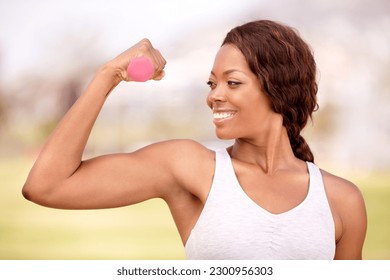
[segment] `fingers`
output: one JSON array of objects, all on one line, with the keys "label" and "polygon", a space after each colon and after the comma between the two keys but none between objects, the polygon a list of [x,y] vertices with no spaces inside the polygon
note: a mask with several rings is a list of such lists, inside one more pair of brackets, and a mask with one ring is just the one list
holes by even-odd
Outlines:
[{"label": "fingers", "polygon": [[112,60],[105,64],[110,67],[109,68],[113,69],[112,73],[119,73],[120,80],[127,81],[136,81],[136,79],[132,79],[131,75],[127,72],[130,65],[135,58],[144,57],[148,58],[153,66],[153,73],[144,80],[161,80],[165,74],[164,70],[166,63],[166,61],[162,55],[158,50],[154,48],[151,42],[147,39],[143,39],[122,53]]},{"label": "fingers", "polygon": [[164,70],[166,63],[166,61],[159,50],[155,49],[153,49],[153,57],[154,61],[153,62],[155,69],[154,73],[152,77],[153,80],[160,80],[165,76],[165,72]]},{"label": "fingers", "polygon": [[166,63],[166,61],[159,50],[155,49],[152,44],[148,39],[143,39],[135,45],[135,49],[136,53],[134,57],[139,57],[144,56],[149,58],[149,59],[152,63],[154,68],[154,72],[150,78],[150,79],[155,80],[160,80],[164,77],[165,73],[164,70]]},{"label": "fingers", "polygon": [[158,81],[162,79],[165,75],[165,71],[161,71],[158,75],[153,77],[152,79]]}]

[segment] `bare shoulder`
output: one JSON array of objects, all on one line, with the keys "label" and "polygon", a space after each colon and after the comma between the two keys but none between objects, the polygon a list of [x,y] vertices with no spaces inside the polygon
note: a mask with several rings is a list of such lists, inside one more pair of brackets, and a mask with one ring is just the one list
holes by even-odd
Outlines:
[{"label": "bare shoulder", "polygon": [[353,183],[347,180],[329,173],[325,171],[321,170],[325,187],[335,224],[336,233],[336,252],[335,259],[362,259],[362,249],[365,238],[367,227],[367,216],[365,204],[363,196],[358,187]]},{"label": "bare shoulder", "polygon": [[165,166],[169,169],[165,170],[171,173],[175,179],[178,186],[185,189],[198,197],[204,196],[205,191],[204,189],[210,186],[214,173],[215,163],[215,152],[209,149],[200,143],[193,140],[181,139],[177,140],[171,140],[159,142],[153,144],[141,149],[135,153],[139,152],[146,156],[154,157],[157,161],[161,162],[161,166]]},{"label": "bare shoulder", "polygon": [[193,140],[170,140],[166,142],[161,143],[161,145],[165,145],[169,151],[170,159],[172,161],[173,165],[178,172],[186,175],[184,176],[192,177],[192,175],[199,176],[205,175],[211,172],[213,174],[214,170],[215,158],[215,152],[209,149],[203,145]]},{"label": "bare shoulder", "polygon": [[342,203],[365,203],[361,192],[359,188],[352,182],[323,170],[321,170],[322,175],[325,187],[328,195],[331,199],[335,201],[339,201]]},{"label": "bare shoulder", "polygon": [[365,217],[365,204],[363,196],[359,188],[355,184],[350,181],[332,174],[323,170],[321,170],[322,175],[326,192],[333,212],[341,218],[343,223],[349,218],[351,214],[358,215],[360,214],[363,220]]},{"label": "bare shoulder", "polygon": [[213,157],[213,151],[207,148],[203,145],[193,140],[183,139],[177,139],[173,140],[169,140],[155,143],[145,147],[138,151],[144,152],[149,151],[157,156],[162,159],[175,162],[176,163],[179,159],[181,163],[189,162],[195,162],[193,161],[212,159]]}]

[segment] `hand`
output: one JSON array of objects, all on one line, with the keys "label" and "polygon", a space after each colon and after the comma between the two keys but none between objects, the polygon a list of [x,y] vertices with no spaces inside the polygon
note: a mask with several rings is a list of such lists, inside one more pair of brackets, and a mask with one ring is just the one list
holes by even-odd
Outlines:
[{"label": "hand", "polygon": [[133,59],[137,57],[147,57],[152,63],[154,67],[154,73],[150,79],[155,80],[160,80],[165,76],[164,68],[166,64],[166,61],[158,50],[153,47],[151,43],[148,39],[144,39],[139,42],[106,64],[105,67],[109,67],[121,81],[132,81],[131,77],[127,74],[127,68]]}]

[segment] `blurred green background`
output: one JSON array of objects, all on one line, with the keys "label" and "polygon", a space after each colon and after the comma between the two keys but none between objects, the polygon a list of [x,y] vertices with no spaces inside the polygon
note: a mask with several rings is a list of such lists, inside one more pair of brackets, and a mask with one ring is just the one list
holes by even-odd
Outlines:
[{"label": "blurred green background", "polygon": [[[25,201],[19,193],[26,174],[32,163],[32,158],[15,158],[9,161],[0,161],[0,177],[6,180],[6,188],[1,190],[0,241],[0,259],[185,259],[184,250],[167,206],[160,200],[153,200],[128,207],[104,210],[70,211],[45,208]],[[363,253],[364,259],[390,259],[390,226],[389,222],[390,204],[389,174],[374,173],[363,177],[358,175],[353,176],[352,181],[360,186],[365,198],[368,215],[369,225]]]},{"label": "blurred green background", "polygon": [[216,53],[225,34],[233,27],[248,21],[263,18],[280,21],[297,28],[302,36],[313,48],[319,71],[319,109],[304,133],[315,155],[317,166],[351,181],[360,187],[366,202],[369,222],[364,251],[364,259],[390,259],[390,149],[387,148],[390,142],[390,2],[385,0],[364,0],[348,1],[326,0],[231,0],[162,1],[90,0],[83,1],[71,0],[16,0],[11,2],[0,1],[0,259],[185,259],[184,250],[168,209],[162,200],[152,200],[129,207],[104,210],[70,211],[45,208],[26,201],[21,194],[21,188],[40,149],[50,132],[81,93],[99,65],[115,56],[144,37],[148,37],[167,59],[166,76],[161,82],[121,84],[109,98],[95,126],[86,149],[85,158],[112,152],[127,152],[155,141],[174,138],[192,138],[208,146],[226,146],[230,143],[216,141],[210,113],[205,103],[208,90],[206,83]]}]

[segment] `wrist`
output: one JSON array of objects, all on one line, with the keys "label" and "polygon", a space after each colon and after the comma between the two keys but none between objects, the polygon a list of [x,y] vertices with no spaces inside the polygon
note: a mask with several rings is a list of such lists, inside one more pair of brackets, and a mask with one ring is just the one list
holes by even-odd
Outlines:
[{"label": "wrist", "polygon": [[118,85],[120,82],[124,80],[120,69],[117,69],[108,63],[103,65],[102,65],[98,70],[95,76],[95,77],[100,79],[110,84],[114,87]]},{"label": "wrist", "polygon": [[115,87],[123,80],[121,72],[110,65],[108,64],[104,64],[98,69],[92,82],[92,84],[98,85],[99,90],[106,96],[108,96]]}]

